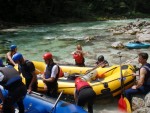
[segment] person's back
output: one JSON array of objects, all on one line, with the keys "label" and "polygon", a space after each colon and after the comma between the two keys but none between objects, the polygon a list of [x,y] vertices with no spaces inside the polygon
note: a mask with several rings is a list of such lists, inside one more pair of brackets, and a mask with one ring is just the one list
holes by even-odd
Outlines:
[{"label": "person's back", "polygon": [[12,56],[17,52],[17,46],[16,45],[12,45],[10,46],[10,50],[11,51],[7,52],[6,57],[6,61],[7,65],[15,66],[15,62],[12,60]]},{"label": "person's back", "polygon": [[89,113],[93,113],[93,103],[96,96],[96,94],[92,88],[89,84],[89,83],[83,80],[79,77],[75,79],[75,87],[76,89],[75,90],[74,97],[77,105],[80,106],[84,107],[86,103],[88,106],[88,111]]},{"label": "person's back", "polygon": [[23,99],[25,96],[27,92],[27,90],[25,86],[22,81],[22,79],[17,71],[12,67],[0,67],[0,85],[1,85],[6,89],[8,90],[8,96],[4,97],[3,96],[3,95],[0,91],[1,98],[3,102],[3,107],[2,109],[4,113],[14,113],[14,111],[13,107],[15,103],[17,103],[19,108],[19,111],[20,113],[24,113],[24,110]]}]

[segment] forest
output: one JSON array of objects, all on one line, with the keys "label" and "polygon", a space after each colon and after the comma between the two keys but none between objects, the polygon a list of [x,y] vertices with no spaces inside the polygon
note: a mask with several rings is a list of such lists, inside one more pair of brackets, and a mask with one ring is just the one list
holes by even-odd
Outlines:
[{"label": "forest", "polygon": [[51,23],[62,22],[79,21],[100,20],[119,18],[119,19],[126,18],[137,18],[135,17],[141,18],[150,17],[150,0],[0,0],[0,22],[4,22],[25,23]]}]

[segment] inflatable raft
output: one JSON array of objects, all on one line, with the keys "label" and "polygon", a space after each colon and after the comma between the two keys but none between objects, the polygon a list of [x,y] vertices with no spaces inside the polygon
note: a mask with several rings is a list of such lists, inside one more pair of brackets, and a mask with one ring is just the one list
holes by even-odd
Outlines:
[{"label": "inflatable raft", "polygon": [[148,43],[143,43],[139,42],[139,43],[134,42],[130,42],[125,45],[125,46],[130,49],[135,49],[148,48],[150,47],[150,44]]},{"label": "inflatable raft", "polygon": [[[66,74],[70,76],[71,75],[76,74],[81,76],[88,81],[93,88],[97,95],[102,95],[108,93],[112,95],[112,96],[116,96],[121,93],[120,68],[120,66],[118,65],[114,65],[114,66],[103,68],[99,67],[92,71],[88,72],[90,70],[94,68],[90,67],[85,67],[67,66],[60,66],[64,74],[66,75]],[[64,94],[68,94],[73,95],[75,89],[75,85],[74,80],[68,80],[68,76],[63,76],[58,79],[59,92],[64,91]],[[130,65],[123,65],[121,66],[125,89],[129,88],[133,85],[135,77],[132,76],[132,72],[133,73],[135,69],[134,66]],[[43,72],[46,66],[44,62],[40,62],[34,61],[33,62],[36,68],[36,72],[38,76]],[[45,88],[43,88],[44,86],[43,81],[42,81],[39,76],[38,81],[38,90],[41,91]],[[88,74],[85,74],[86,73]]]},{"label": "inflatable raft", "polygon": [[[58,102],[58,99],[50,98],[38,93],[34,94],[35,93],[31,94],[27,94],[25,98],[24,99],[25,113],[68,113],[66,112],[71,113],[88,113],[85,110],[80,107],[70,103],[60,100]],[[7,94],[7,91],[2,88],[1,89],[1,90],[4,96],[8,95]],[[15,111],[17,111],[14,113],[18,113],[18,109],[16,107]]]}]

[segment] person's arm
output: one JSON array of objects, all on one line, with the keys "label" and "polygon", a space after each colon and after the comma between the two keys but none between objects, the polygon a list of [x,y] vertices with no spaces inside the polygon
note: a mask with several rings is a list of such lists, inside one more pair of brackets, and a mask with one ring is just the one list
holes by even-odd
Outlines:
[{"label": "person's arm", "polygon": [[9,60],[11,64],[12,63],[14,65],[16,65],[14,61],[12,60],[11,53],[9,51],[6,55],[6,56]]},{"label": "person's arm", "polygon": [[75,87],[74,94],[74,99],[76,103],[77,101],[77,94],[76,89]]},{"label": "person's arm", "polygon": [[32,85],[37,81],[37,77],[35,71],[34,72],[33,70],[32,75],[33,76],[31,82],[29,86],[29,91],[32,91]]},{"label": "person's arm", "polygon": [[140,76],[138,81],[136,82],[138,83],[131,88],[136,89],[142,86],[143,85],[145,76],[147,72],[145,68],[141,68],[140,71]]},{"label": "person's arm", "polygon": [[29,68],[32,75],[32,79],[29,85],[28,92],[30,93],[32,90],[32,85],[37,81],[37,77],[35,71],[35,67],[33,63],[31,62],[29,63],[28,64]]}]

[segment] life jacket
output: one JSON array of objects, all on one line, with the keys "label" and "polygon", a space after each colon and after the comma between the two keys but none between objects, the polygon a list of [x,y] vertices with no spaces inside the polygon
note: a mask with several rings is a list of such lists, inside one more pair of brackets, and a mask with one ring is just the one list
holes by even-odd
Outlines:
[{"label": "life jacket", "polygon": [[75,60],[76,64],[84,64],[84,57],[82,55],[75,53],[74,52],[73,57]]},{"label": "life jacket", "polygon": [[[142,85],[150,85],[150,64],[148,63],[146,64],[140,68],[145,68],[147,72],[144,79],[144,84]],[[140,73],[140,72],[139,71],[139,73]]]},{"label": "life jacket", "polygon": [[[26,60],[24,64],[18,66],[18,68],[21,72],[24,78],[25,77],[27,79],[32,79],[33,77],[33,76],[30,70],[32,70],[26,65],[29,63],[33,63],[31,61],[27,60]],[[33,70],[35,70],[34,68]]]},{"label": "life jacket", "polygon": [[76,89],[78,93],[80,90],[84,88],[91,87],[86,81],[83,80],[77,83],[75,83]]},{"label": "life jacket", "polygon": [[[46,79],[51,77],[51,74],[53,66],[56,65],[55,63],[52,64],[47,66],[46,69],[45,76],[46,74]],[[57,84],[57,79],[58,81],[60,70],[60,68],[57,64],[58,67],[58,72],[54,81],[52,82],[46,82],[46,83],[49,87]]]},{"label": "life jacket", "polygon": [[1,82],[1,85],[5,87],[4,88],[8,89],[8,90],[13,87],[14,84],[14,87],[16,82],[17,84],[17,81],[21,81],[22,79],[17,71],[12,67],[1,67],[0,70],[0,72],[2,72],[4,76],[4,78]]},{"label": "life jacket", "polygon": [[63,77],[64,75],[64,74],[61,68],[60,67],[59,77]]}]

